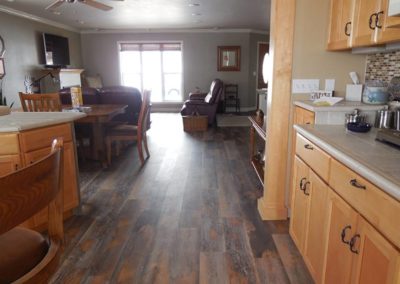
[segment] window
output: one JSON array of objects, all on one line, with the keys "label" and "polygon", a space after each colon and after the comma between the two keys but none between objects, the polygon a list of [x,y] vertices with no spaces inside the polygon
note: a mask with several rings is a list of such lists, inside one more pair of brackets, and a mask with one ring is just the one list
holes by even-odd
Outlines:
[{"label": "window", "polygon": [[121,81],[122,85],[135,87],[142,90],[147,89],[152,89],[152,94],[151,98],[152,102],[171,102],[182,101],[182,52],[181,43],[120,43],[120,63]]}]

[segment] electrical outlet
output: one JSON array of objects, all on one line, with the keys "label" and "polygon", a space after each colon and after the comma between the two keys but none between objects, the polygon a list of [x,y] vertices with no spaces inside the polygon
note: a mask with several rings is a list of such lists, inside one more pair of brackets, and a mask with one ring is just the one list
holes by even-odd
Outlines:
[{"label": "electrical outlet", "polygon": [[292,93],[311,93],[311,92],[319,90],[319,79],[293,79],[292,86]]}]

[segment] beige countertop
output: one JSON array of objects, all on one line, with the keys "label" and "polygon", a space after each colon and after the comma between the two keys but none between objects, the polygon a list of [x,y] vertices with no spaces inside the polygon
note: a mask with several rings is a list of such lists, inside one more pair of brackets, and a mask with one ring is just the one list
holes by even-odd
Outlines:
[{"label": "beige countertop", "polygon": [[48,126],[58,124],[69,122],[73,121],[86,116],[86,113],[70,112],[12,112],[11,114],[5,115],[0,116],[0,132],[14,132]]},{"label": "beige countertop", "polygon": [[377,131],[374,127],[369,133],[356,133],[348,131],[341,125],[294,125],[296,131],[314,143],[333,157],[348,167],[379,187],[388,194],[400,201],[400,149],[375,140]]},{"label": "beige countertop", "polygon": [[365,104],[361,102],[347,101],[343,100],[332,106],[318,106],[313,104],[313,101],[294,101],[295,105],[314,112],[343,112],[341,111],[351,112],[356,108],[361,110],[364,111],[374,111],[382,109],[385,105],[381,105]]}]

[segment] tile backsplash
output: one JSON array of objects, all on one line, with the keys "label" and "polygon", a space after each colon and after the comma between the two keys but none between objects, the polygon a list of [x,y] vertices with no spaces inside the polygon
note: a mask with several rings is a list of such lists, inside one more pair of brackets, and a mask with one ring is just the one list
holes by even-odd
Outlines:
[{"label": "tile backsplash", "polygon": [[377,54],[367,55],[366,68],[366,74],[365,79],[366,81],[371,80],[380,80],[384,82],[389,83],[391,79],[395,76],[400,76],[400,51],[396,51],[388,53],[381,53]]}]

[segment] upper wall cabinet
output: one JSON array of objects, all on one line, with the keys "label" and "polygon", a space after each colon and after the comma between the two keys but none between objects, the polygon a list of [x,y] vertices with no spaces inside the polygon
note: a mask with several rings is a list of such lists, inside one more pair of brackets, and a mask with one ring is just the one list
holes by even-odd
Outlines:
[{"label": "upper wall cabinet", "polygon": [[331,7],[330,24],[328,41],[327,46],[327,50],[336,50],[349,49],[351,45],[351,36],[352,22],[352,18],[354,7],[354,0],[331,0]]},{"label": "upper wall cabinet", "polygon": [[328,50],[340,50],[355,47],[368,46],[387,43],[389,42],[400,41],[400,17],[388,17],[387,13],[388,9],[388,0],[331,0],[331,17],[329,35],[327,47]]}]

